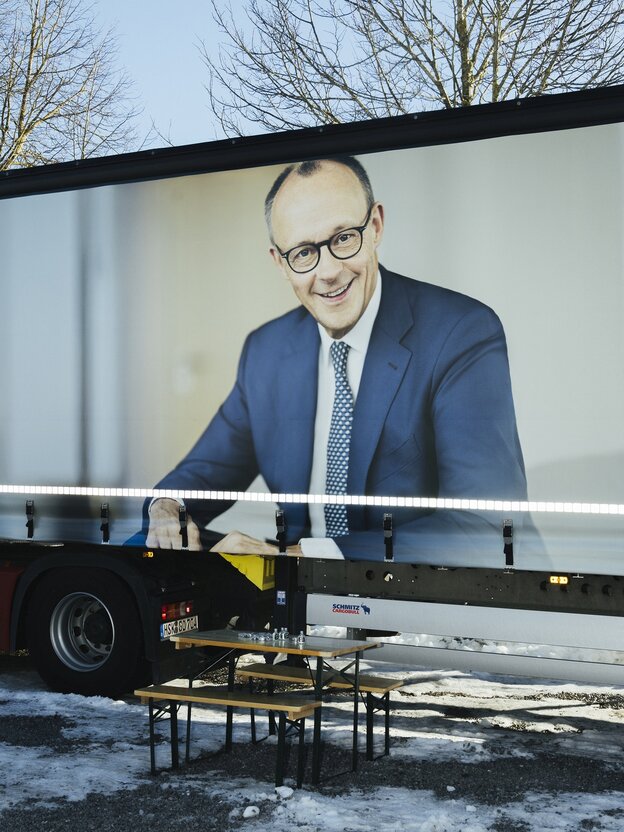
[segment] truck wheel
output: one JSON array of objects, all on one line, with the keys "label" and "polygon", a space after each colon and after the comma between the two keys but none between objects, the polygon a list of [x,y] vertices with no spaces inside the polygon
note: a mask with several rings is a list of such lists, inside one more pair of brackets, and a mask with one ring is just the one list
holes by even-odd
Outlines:
[{"label": "truck wheel", "polygon": [[142,627],[134,599],[128,587],[112,573],[95,569],[54,570],[42,577],[32,594],[27,613],[27,632],[28,648],[35,667],[46,683],[54,690],[89,695],[116,696],[131,689],[140,679],[144,671]]}]

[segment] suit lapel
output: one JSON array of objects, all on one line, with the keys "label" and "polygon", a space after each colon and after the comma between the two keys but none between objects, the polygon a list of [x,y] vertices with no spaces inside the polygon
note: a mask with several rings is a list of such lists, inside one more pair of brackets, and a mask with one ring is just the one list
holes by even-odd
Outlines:
[{"label": "suit lapel", "polygon": [[282,376],[279,386],[278,409],[273,442],[284,447],[284,453],[277,456],[287,464],[287,470],[281,470],[280,479],[284,478],[284,489],[293,493],[307,493],[309,485],[312,462],[318,381],[318,361],[320,338],[316,322],[307,312],[290,338],[286,339],[283,356],[276,370]]},{"label": "suit lapel", "polygon": [[367,474],[391,405],[401,384],[413,353],[399,342],[405,334],[413,325],[413,319],[407,296],[400,281],[392,273],[382,270],[383,277],[381,305],[371,335],[355,407],[350,450],[350,462],[348,488],[350,494],[365,494]]}]

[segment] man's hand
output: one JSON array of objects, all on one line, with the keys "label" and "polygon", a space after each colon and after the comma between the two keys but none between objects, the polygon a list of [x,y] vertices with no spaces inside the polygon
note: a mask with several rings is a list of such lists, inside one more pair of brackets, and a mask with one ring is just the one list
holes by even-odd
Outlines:
[{"label": "man's hand", "polygon": [[[277,546],[255,538],[238,531],[233,531],[229,533],[210,549],[210,551],[229,554],[247,554],[270,555],[279,555],[279,550]],[[287,554],[298,556],[302,554],[300,545],[296,544],[287,547]]]},{"label": "man's hand", "polygon": [[[157,498],[149,509],[149,528],[146,542],[146,546],[151,548],[172,549],[182,549],[182,538],[179,519],[180,504],[175,500],[168,498]],[[201,550],[200,532],[198,526],[193,522],[191,516],[187,515],[188,549],[196,551]]]},{"label": "man's hand", "polygon": [[231,554],[245,554],[274,555],[278,555],[278,547],[247,535],[238,531],[231,531],[221,540],[212,547],[210,551]]}]

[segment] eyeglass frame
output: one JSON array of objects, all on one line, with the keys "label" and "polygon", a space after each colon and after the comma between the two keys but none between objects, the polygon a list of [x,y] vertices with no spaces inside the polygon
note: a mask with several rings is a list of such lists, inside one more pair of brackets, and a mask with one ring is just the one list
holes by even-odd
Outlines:
[{"label": "eyeglass frame", "polygon": [[[305,242],[297,244],[286,252],[282,252],[278,245],[274,242],[275,247],[280,256],[285,259],[290,269],[296,274],[306,274],[315,269],[320,261],[322,247],[327,246],[328,250],[333,257],[339,260],[348,260],[357,255],[361,250],[363,243],[363,232],[368,226],[375,203],[371,203],[366,218],[363,225],[344,228],[332,234],[330,238],[317,243],[311,242]],[[333,252],[329,245],[336,236],[342,233],[355,230],[360,234],[360,244],[358,249],[354,253],[344,257],[340,257]],[[304,246],[314,247],[317,251],[317,259],[313,266],[303,271],[297,271],[291,264],[288,257],[292,252]]]}]

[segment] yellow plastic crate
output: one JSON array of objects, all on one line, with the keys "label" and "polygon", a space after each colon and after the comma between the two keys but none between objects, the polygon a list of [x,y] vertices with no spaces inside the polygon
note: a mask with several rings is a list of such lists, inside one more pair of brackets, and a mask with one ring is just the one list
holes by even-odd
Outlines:
[{"label": "yellow plastic crate", "polygon": [[256,586],[261,590],[268,590],[275,588],[275,556],[241,555],[235,555],[220,553],[221,557],[227,561]]}]

